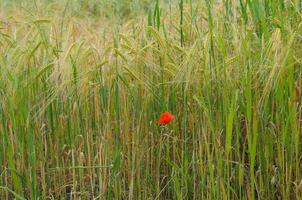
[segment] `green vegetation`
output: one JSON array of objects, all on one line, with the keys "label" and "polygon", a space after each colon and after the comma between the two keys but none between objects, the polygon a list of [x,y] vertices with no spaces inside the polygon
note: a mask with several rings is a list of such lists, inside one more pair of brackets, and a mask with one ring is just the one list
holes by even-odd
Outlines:
[{"label": "green vegetation", "polygon": [[[302,96],[302,0],[220,0],[88,0],[27,0],[0,0],[0,199],[56,199],[221,199],[302,199]],[[170,111],[176,118],[168,125],[159,125],[157,121],[161,113]]]}]

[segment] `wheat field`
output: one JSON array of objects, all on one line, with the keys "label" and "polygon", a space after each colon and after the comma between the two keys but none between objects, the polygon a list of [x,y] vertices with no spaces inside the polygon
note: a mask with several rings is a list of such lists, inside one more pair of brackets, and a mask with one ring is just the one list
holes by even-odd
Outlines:
[{"label": "wheat field", "polygon": [[[88,200],[106,199],[153,200],[260,199],[302,199],[302,35],[302,0],[297,0],[0,0],[0,199],[7,200]],[[161,119],[164,112],[169,112],[171,120]]]}]

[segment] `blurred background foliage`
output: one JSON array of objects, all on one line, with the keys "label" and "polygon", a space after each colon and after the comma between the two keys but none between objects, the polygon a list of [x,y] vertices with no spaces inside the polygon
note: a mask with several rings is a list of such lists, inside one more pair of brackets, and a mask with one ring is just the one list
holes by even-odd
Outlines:
[{"label": "blurred background foliage", "polygon": [[[156,0],[12,0],[1,0],[0,6],[8,8],[20,7],[20,5],[26,9],[32,9],[36,10],[36,8],[45,9],[45,5],[57,6],[57,9],[67,8],[72,10],[73,14],[81,16],[86,15],[90,17],[105,17],[110,19],[115,18],[122,20],[127,20],[146,13],[148,10],[153,9],[156,2]],[[164,5],[170,5],[173,3],[178,3],[174,0],[161,0],[162,7]]]}]

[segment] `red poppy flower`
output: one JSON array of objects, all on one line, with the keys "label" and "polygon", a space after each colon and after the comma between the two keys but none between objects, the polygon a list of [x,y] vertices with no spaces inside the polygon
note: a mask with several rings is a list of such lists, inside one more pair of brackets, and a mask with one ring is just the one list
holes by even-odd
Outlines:
[{"label": "red poppy flower", "polygon": [[159,121],[157,122],[160,124],[168,124],[176,118],[169,112],[165,112],[161,114],[160,117]]}]

